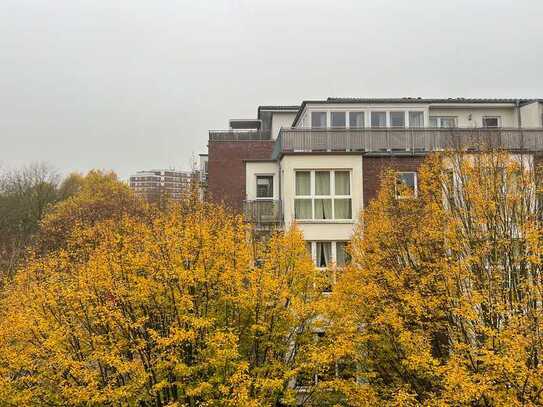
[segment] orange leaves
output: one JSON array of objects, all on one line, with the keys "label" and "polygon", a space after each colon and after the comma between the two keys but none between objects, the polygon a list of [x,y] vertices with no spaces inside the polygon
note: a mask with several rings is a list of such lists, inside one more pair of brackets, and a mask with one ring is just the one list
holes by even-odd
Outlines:
[{"label": "orange leaves", "polygon": [[241,219],[216,206],[195,202],[193,207],[171,205],[164,213],[142,208],[134,211],[119,205],[132,199],[114,179],[102,174],[92,174],[79,194],[57,209],[44,223],[43,232],[50,231],[57,241],[30,261],[2,300],[0,321],[11,328],[0,336],[0,399],[14,403],[93,404],[108,403],[176,405],[214,403],[225,405],[259,405],[275,403],[275,399],[292,400],[291,378],[300,360],[298,343],[311,335],[311,320],[316,314],[315,300],[320,297],[319,278],[307,253],[300,233],[296,231],[276,235],[255,253],[262,261],[256,266],[250,231]]}]

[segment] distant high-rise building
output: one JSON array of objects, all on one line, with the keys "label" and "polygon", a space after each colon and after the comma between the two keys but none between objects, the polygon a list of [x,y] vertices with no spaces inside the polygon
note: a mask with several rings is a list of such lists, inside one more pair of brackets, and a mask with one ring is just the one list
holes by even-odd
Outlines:
[{"label": "distant high-rise building", "polygon": [[201,199],[205,199],[207,194],[207,188],[208,166],[208,154],[199,154],[199,166],[198,173],[200,188],[200,195]]},{"label": "distant high-rise building", "polygon": [[139,171],[130,177],[129,182],[130,187],[138,194],[149,202],[158,203],[165,199],[179,200],[185,194],[191,192],[191,186],[198,175],[191,171],[179,171],[168,169],[158,170]]}]

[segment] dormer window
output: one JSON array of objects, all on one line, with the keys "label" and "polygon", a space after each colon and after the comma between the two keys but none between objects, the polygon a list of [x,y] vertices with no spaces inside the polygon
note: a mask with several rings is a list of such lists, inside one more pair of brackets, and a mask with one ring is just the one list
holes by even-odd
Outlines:
[{"label": "dormer window", "polygon": [[405,112],[401,111],[394,112],[394,111],[389,113],[390,115],[390,127],[405,127]]},{"label": "dormer window", "polygon": [[364,112],[349,112],[349,127],[352,128],[361,128],[365,127]]},{"label": "dormer window", "polygon": [[326,128],[327,126],[327,113],[325,112],[311,112],[311,124],[312,128]]},{"label": "dormer window", "polygon": [[346,126],[346,113],[344,112],[331,112],[331,127],[340,128],[345,128]]},{"label": "dormer window", "polygon": [[378,128],[382,127],[386,127],[386,112],[382,111],[384,112],[371,112],[371,127]]}]

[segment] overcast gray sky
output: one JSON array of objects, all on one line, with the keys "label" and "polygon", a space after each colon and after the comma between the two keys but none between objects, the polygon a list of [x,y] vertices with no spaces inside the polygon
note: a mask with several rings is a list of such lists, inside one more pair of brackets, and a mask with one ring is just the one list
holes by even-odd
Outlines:
[{"label": "overcast gray sky", "polygon": [[382,97],[409,96],[438,97],[543,97],[543,0],[344,0],[270,0],[179,1],[163,0],[0,0],[0,167],[14,167],[39,160],[50,163],[63,173],[99,168],[116,170],[123,179],[136,170],[163,167],[188,168],[191,153],[206,152],[207,129],[226,128],[228,118],[252,118],[259,104],[298,104],[301,100],[335,96]]}]

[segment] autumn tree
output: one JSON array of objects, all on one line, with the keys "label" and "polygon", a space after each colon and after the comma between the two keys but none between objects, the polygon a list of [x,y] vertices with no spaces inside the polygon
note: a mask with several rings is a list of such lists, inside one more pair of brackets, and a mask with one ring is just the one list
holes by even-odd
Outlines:
[{"label": "autumn tree", "polygon": [[383,405],[421,405],[518,406],[541,405],[543,401],[542,329],[543,325],[542,237],[541,172],[529,156],[489,152],[483,154],[445,153],[432,156],[420,169],[417,197],[402,193],[403,186],[392,171],[385,176],[380,194],[364,213],[351,245],[352,265],[345,270],[329,300],[324,321],[332,337],[316,350],[314,358],[332,361],[348,360],[356,367],[356,379],[323,382],[320,386],[340,388],[346,404],[358,406],[364,398],[357,393],[356,381],[377,396]]},{"label": "autumn tree", "polygon": [[0,273],[3,278],[8,278],[12,276],[24,254],[24,253],[32,238],[39,229],[39,223],[50,205],[58,201],[60,197],[58,192],[59,184],[59,176],[51,167],[45,164],[32,164],[23,168],[6,171],[0,174]]},{"label": "autumn tree", "polygon": [[93,170],[83,177],[75,175],[68,177],[58,190],[66,195],[65,199],[59,202],[44,215],[40,222],[40,226],[36,239],[35,249],[42,253],[62,247],[68,240],[74,229],[89,227],[109,219],[118,220],[127,215],[142,218],[148,213],[149,208],[140,198],[136,196],[126,183],[121,182],[115,173]]},{"label": "autumn tree", "polygon": [[265,244],[252,246],[249,229],[242,219],[217,206],[196,202],[169,207],[167,211],[127,210],[127,206],[136,205],[115,180],[95,173],[96,184],[84,185],[78,194],[60,204],[43,221],[42,237],[52,236],[52,243],[20,272],[0,303],[0,321],[6,329],[0,330],[0,400],[7,405],[97,405],[169,406],[223,405],[230,406],[294,405],[296,397],[294,379],[307,359],[322,290],[322,275],[315,270],[299,231],[276,234]]}]

